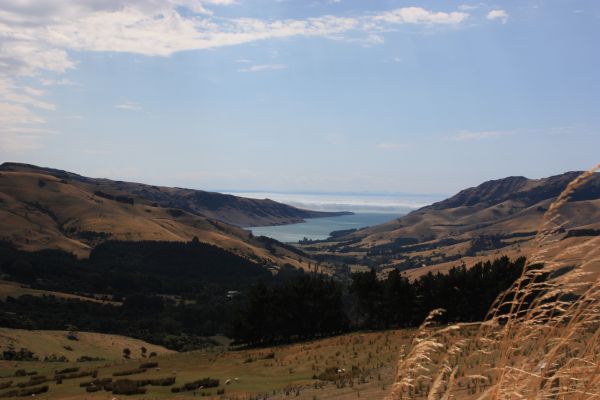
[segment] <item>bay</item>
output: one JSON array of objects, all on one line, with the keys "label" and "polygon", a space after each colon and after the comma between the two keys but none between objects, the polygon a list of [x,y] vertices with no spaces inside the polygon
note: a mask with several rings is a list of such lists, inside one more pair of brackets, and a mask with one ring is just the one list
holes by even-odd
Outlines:
[{"label": "bay", "polygon": [[401,213],[354,213],[356,214],[333,217],[317,218],[307,219],[305,222],[285,225],[252,227],[248,228],[256,236],[266,236],[282,242],[295,243],[305,238],[313,240],[322,240],[328,238],[331,232],[340,230],[355,229],[376,225],[392,220],[401,216]]}]

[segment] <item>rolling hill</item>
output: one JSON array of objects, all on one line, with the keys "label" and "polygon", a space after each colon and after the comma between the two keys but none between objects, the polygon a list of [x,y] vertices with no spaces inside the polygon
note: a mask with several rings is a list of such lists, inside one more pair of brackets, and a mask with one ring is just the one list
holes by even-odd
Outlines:
[{"label": "rolling hill", "polygon": [[337,214],[303,210],[269,200],[258,200],[189,189],[160,187],[141,184],[84,177],[70,172],[24,164],[4,163],[0,167],[0,238],[26,250],[37,250],[50,248],[67,250],[81,257],[86,257],[94,246],[108,239],[131,241],[149,240],[158,241],[188,241],[195,237],[204,242],[215,245],[252,259],[263,260],[277,265],[290,264],[303,268],[303,256],[271,241],[266,242],[255,238],[240,226],[293,223],[308,218],[336,215]]},{"label": "rolling hill", "polygon": [[[473,263],[491,255],[506,254],[513,256],[527,253],[527,247],[536,234],[548,207],[573,179],[578,176],[580,172],[570,172],[542,179],[528,179],[524,177],[511,177],[486,182],[476,187],[466,189],[447,199],[414,211],[402,217],[381,225],[366,228],[326,241],[304,245],[303,249],[323,258],[336,257],[351,265],[378,267],[392,267],[410,271],[408,275],[417,275],[432,270],[443,270],[460,262]],[[561,208],[561,221],[565,244],[576,241],[577,237],[600,234],[600,174],[595,174],[585,185],[574,192],[570,200]]]}]

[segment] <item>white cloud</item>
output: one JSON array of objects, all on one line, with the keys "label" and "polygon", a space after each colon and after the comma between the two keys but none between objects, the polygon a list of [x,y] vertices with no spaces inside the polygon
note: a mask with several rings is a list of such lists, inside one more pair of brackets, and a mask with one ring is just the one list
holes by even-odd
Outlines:
[{"label": "white cloud", "polygon": [[238,72],[261,72],[271,70],[278,70],[287,68],[287,66],[283,64],[261,64],[259,65],[253,65],[247,68],[238,69]]},{"label": "white cloud", "polygon": [[510,132],[496,131],[480,131],[476,132],[466,131],[461,131],[452,137],[453,140],[458,141],[472,141],[492,138],[497,137],[510,135]]},{"label": "white cloud", "polygon": [[142,109],[141,105],[139,103],[130,101],[127,101],[122,103],[114,105],[114,107],[119,109],[131,111],[141,111]]},{"label": "white cloud", "polygon": [[374,17],[374,21],[383,21],[391,23],[424,24],[458,24],[464,21],[470,14],[463,12],[434,12],[418,7],[406,7],[383,13]]},{"label": "white cloud", "polygon": [[9,152],[18,153],[39,148],[41,147],[41,139],[48,131],[40,127],[45,123],[45,119],[41,117],[37,114],[36,110],[54,110],[56,106],[39,98],[45,93],[42,90],[26,86],[17,85],[13,79],[9,77],[5,77],[0,74],[0,150],[3,152]]},{"label": "white cloud", "polygon": [[42,147],[41,136],[37,134],[31,134],[24,132],[20,132],[4,131],[0,136],[0,148],[2,153],[13,153],[17,154],[38,149]]},{"label": "white cloud", "polygon": [[[363,45],[375,45],[384,42],[382,34],[394,26],[402,24],[435,25],[459,25],[470,15],[462,11],[433,11],[418,7],[405,7],[383,12],[348,16],[325,15],[299,19],[228,18],[215,16],[218,7],[236,5],[236,0],[79,0],[20,0],[0,2],[0,102],[6,107],[17,107],[20,111],[14,119],[29,121],[15,125],[0,125],[0,131],[6,132],[14,128],[24,128],[32,123],[43,124],[43,118],[34,117],[35,109],[52,110],[56,107],[43,99],[43,93],[37,89],[18,84],[23,77],[36,77],[41,86],[72,85],[71,80],[59,76],[78,66],[70,54],[77,51],[100,52],[122,52],[152,56],[168,56],[181,51],[210,49],[272,39],[296,37],[320,37],[329,39],[354,41]],[[251,65],[239,71],[256,72],[286,68],[284,64]],[[127,102],[115,107],[127,110],[141,110],[139,104]]]},{"label": "white cloud", "polygon": [[464,12],[436,12],[417,7],[406,7],[380,13],[351,17],[327,15],[302,19],[265,20],[253,18],[215,18],[209,15],[190,15],[180,12],[176,6],[187,8],[193,12],[198,5],[215,4],[232,4],[232,1],[144,0],[119,2],[115,0],[102,2],[90,0],[76,6],[64,0],[39,0],[36,8],[0,6],[0,37],[8,38],[11,48],[3,49],[2,53],[26,61],[26,67],[62,72],[75,66],[67,55],[66,50],[129,52],[148,55],[167,56],[179,51],[212,48],[240,44],[260,40],[298,36],[317,36],[328,37],[354,30],[369,34],[382,28],[384,24],[461,24],[469,15]]},{"label": "white cloud", "polygon": [[58,79],[52,79],[40,78],[40,83],[44,86],[57,86],[61,85],[66,86],[74,86],[77,84],[72,81],[66,78]]},{"label": "white cloud", "polygon": [[508,15],[506,11],[501,9],[496,9],[489,12],[486,17],[489,20],[494,20],[499,19],[504,25],[508,20]]}]

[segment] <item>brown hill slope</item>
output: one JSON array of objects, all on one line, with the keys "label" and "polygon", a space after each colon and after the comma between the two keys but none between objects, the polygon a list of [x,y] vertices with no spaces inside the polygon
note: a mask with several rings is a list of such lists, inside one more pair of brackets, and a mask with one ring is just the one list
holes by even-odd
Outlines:
[{"label": "brown hill slope", "polygon": [[105,198],[113,197],[124,202],[131,200],[135,202],[165,208],[175,208],[241,227],[285,224],[301,222],[306,218],[314,218],[348,214],[344,212],[323,212],[301,209],[267,199],[253,199],[218,193],[199,190],[168,187],[162,187],[137,183],[85,177],[71,172],[26,164],[14,163],[3,163],[0,167],[0,172],[9,172],[32,173],[48,175],[67,182],[77,187]]},{"label": "brown hill slope", "polygon": [[[410,270],[412,274],[419,274],[424,271],[444,269],[461,261],[474,262],[491,255],[506,254],[524,254],[528,244],[535,234],[549,205],[579,173],[570,172],[547,178],[534,180],[521,177],[512,177],[486,182],[476,187],[464,190],[447,199],[412,212],[407,215],[384,224],[359,230],[351,234],[327,242],[305,245],[305,249],[317,254],[344,257],[347,263],[377,267],[384,266]],[[595,174],[592,179],[574,193],[571,199],[563,208],[561,214],[564,219],[564,240],[584,235],[600,235],[600,174]]]},{"label": "brown hill slope", "polygon": [[[140,184],[91,179],[62,171],[48,171],[27,165],[20,170],[13,164],[3,164],[0,168],[0,239],[10,241],[20,248],[31,250],[50,248],[63,249],[85,257],[94,245],[106,239],[131,240],[189,241],[195,236],[204,242],[216,245],[252,259],[262,259],[277,265],[288,263],[300,267],[306,267],[305,258],[289,250],[286,246],[260,241],[241,228],[208,217],[187,207],[183,209],[176,207],[176,203],[166,205],[150,201],[142,195],[144,190],[169,193],[194,192],[190,190],[152,187]],[[254,208],[254,214],[263,213],[259,218],[272,221],[279,220],[284,217],[270,216],[268,208],[290,212],[287,206],[274,202],[248,201]],[[242,204],[248,199],[235,199],[217,211],[225,215],[237,215],[227,211],[236,204]],[[236,210],[240,214],[247,216],[247,220],[257,220],[250,211]],[[261,204],[267,204],[267,208],[261,208]]]}]

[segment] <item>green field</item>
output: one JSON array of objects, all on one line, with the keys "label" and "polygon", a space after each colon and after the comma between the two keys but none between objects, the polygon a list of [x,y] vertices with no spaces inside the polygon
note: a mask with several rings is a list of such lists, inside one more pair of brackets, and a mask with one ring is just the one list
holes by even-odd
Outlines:
[{"label": "green field", "polygon": [[[370,399],[383,398],[394,377],[398,355],[409,342],[412,330],[358,333],[296,344],[249,350],[227,350],[223,347],[184,353],[164,352],[150,359],[141,357],[134,344],[139,344],[122,339],[119,345],[128,345],[132,351],[132,360],[116,359],[114,351],[106,350],[105,361],[79,363],[43,362],[39,361],[25,362],[0,361],[0,384],[13,381],[12,387],[0,391],[0,396],[12,389],[20,382],[27,382],[31,377],[14,377],[15,371],[20,369],[46,376],[49,380],[42,385],[49,385],[49,391],[36,397],[46,399],[109,399],[127,397],[143,399],[208,397],[238,399],[295,397],[300,399],[351,398],[362,397]],[[72,379],[65,379],[59,384],[54,380],[55,372],[68,367],[79,367],[80,371],[97,371],[97,378],[127,379],[136,380],[175,377],[177,382],[171,386],[145,386],[147,393],[131,396],[116,395],[104,390],[89,394],[79,384],[93,380],[90,376]],[[219,380],[219,387],[172,393],[171,388],[208,377]],[[146,372],[114,378],[113,373],[135,369],[142,363],[149,361],[158,362],[158,368],[148,368]],[[59,332],[30,332],[31,337],[50,346],[57,346],[53,340]],[[106,340],[112,340],[110,335],[104,335]],[[93,349],[82,349],[77,350],[89,352]],[[224,390],[224,395],[216,392]]]}]

